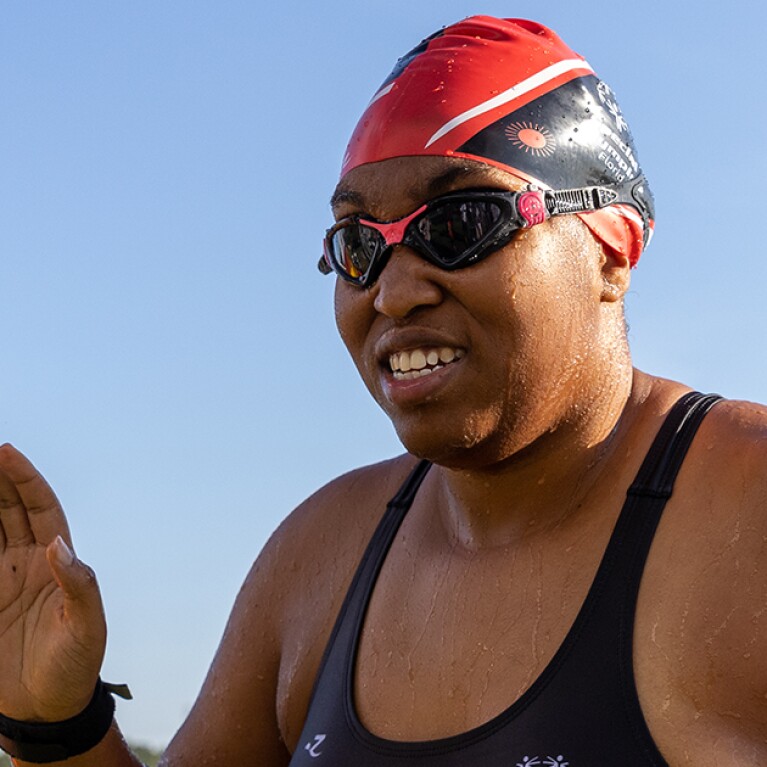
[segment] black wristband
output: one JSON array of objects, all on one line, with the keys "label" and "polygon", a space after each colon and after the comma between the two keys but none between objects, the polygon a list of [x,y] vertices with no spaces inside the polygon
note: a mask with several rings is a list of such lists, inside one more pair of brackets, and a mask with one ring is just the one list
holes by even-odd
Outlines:
[{"label": "black wristband", "polygon": [[92,698],[84,710],[72,718],[58,722],[29,722],[19,721],[0,715],[0,747],[13,757],[30,763],[47,763],[65,760],[86,752],[98,744],[108,732],[114,716],[115,704],[112,694],[131,697],[127,687],[108,684],[99,679]]}]

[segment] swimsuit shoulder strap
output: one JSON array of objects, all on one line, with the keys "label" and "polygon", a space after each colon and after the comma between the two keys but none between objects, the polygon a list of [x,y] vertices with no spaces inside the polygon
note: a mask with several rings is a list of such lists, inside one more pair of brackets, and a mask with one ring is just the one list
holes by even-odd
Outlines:
[{"label": "swimsuit shoulder strap", "polygon": [[361,559],[345,597],[324,652],[315,681],[310,701],[310,708],[325,674],[329,666],[335,667],[336,674],[340,672],[346,655],[346,651],[337,652],[337,643],[341,643],[349,648],[353,647],[354,628],[362,618],[374,581],[397,531],[412,503],[416,493],[431,466],[429,461],[421,460],[411,471],[397,492],[387,504],[386,510],[376,528]]},{"label": "swimsuit shoulder strap", "polygon": [[716,394],[702,394],[698,392],[689,392],[683,396],[674,404],[659,431],[634,481],[628,491],[628,495],[667,499],[671,496],[675,479],[700,424],[707,413],[722,397]]}]

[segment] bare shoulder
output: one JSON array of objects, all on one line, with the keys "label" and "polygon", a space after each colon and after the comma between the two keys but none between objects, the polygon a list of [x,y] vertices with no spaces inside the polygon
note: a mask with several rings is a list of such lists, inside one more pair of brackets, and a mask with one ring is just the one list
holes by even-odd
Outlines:
[{"label": "bare shoulder", "polygon": [[[712,594],[725,591],[732,609],[752,611],[754,615],[749,617],[750,626],[756,626],[756,613],[762,616],[763,632],[761,643],[767,643],[767,493],[767,407],[749,402],[724,400],[715,406],[703,422],[679,480],[687,482],[689,498],[695,498],[698,529],[702,535],[699,558],[707,557],[711,562],[710,575],[719,570],[719,578],[712,577]],[[722,578],[725,568],[731,577]],[[762,657],[767,658],[762,644]],[[764,669],[767,683],[767,664]]]},{"label": "bare shoulder", "polygon": [[767,406],[744,401],[724,400],[717,404],[704,420],[686,463],[690,473],[695,473],[703,488],[707,488],[713,498],[718,498],[726,509],[742,518],[752,517],[753,524],[767,526],[767,515],[764,510],[767,499]]},{"label": "bare shoulder", "polygon": [[367,527],[374,516],[380,517],[372,507],[384,506],[396,492],[408,474],[417,463],[417,459],[406,454],[385,461],[352,470],[330,481],[308,498],[287,517],[277,530],[269,545],[291,543],[296,544],[326,527],[342,520],[348,525]]},{"label": "bare shoulder", "polygon": [[666,531],[658,546],[667,582],[653,590],[664,609],[670,637],[668,656],[676,658],[672,673],[692,703],[690,711],[705,712],[708,732],[727,732],[767,752],[767,576],[767,407],[740,401],[721,401],[706,416],[684,463],[661,527]]},{"label": "bare shoulder", "polygon": [[[679,475],[680,502],[685,508],[689,536],[698,548],[696,559],[704,569],[700,578],[707,580],[713,600],[724,597],[732,610],[760,611],[767,619],[767,579],[763,576],[767,568],[767,407],[753,403],[725,400],[715,406],[703,422]],[[762,642],[767,641],[767,621],[764,622]]]},{"label": "bare shoulder", "polygon": [[280,656],[276,695],[276,709],[281,737],[292,752],[302,727],[315,677],[334,624],[357,567],[389,501],[395,494],[418,461],[408,455],[358,469],[335,479],[316,492],[287,517],[274,534],[256,563],[243,588],[261,594],[266,594]]},{"label": "bare shoulder", "polygon": [[282,580],[291,580],[291,573],[315,574],[317,565],[325,566],[329,561],[348,558],[359,559],[386,507],[416,463],[415,459],[407,454],[396,458],[356,469],[336,478],[321,488],[295,509],[276,530],[264,550],[262,558],[273,576],[279,574]]},{"label": "bare shoulder", "polygon": [[[299,506],[282,523],[256,559],[239,592],[220,645],[195,706],[168,750],[168,764],[197,764],[198,755],[204,752],[221,764],[250,764],[256,752],[263,767],[286,767],[298,737],[316,672],[334,621],[359,560],[390,498],[415,464],[413,457],[402,457],[353,471],[328,483]],[[236,729],[239,738],[229,737]]]},{"label": "bare shoulder", "polygon": [[704,423],[710,428],[721,429],[725,435],[737,440],[744,440],[764,439],[767,435],[767,405],[747,401],[723,399],[714,407]]},{"label": "bare shoulder", "polygon": [[289,645],[296,630],[305,631],[319,612],[323,614],[339,605],[364,550],[390,499],[415,465],[417,461],[409,455],[405,455],[379,463],[355,469],[332,480],[309,497],[287,516],[274,532],[254,563],[242,587],[241,601],[251,605],[256,598],[270,604],[268,614],[259,618],[268,620],[281,645]]},{"label": "bare shoulder", "polygon": [[[660,522],[644,572],[637,609],[635,670],[643,708],[653,735],[670,764],[690,764],[691,754],[706,754],[705,764],[766,764],[767,750],[767,519],[767,408],[754,403],[724,400],[716,404],[703,420],[686,456]],[[662,382],[663,409],[654,404],[655,412],[664,412],[680,394],[678,386]]]}]

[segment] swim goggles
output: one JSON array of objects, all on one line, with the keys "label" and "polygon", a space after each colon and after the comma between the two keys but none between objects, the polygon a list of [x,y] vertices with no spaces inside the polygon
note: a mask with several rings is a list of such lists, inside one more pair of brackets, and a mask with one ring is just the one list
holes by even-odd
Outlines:
[{"label": "swim goggles", "polygon": [[641,177],[629,183],[618,186],[594,186],[559,191],[543,190],[530,186],[518,192],[491,190],[461,190],[432,199],[407,216],[391,221],[380,221],[355,215],[341,219],[327,231],[324,241],[324,253],[317,266],[324,275],[334,272],[344,280],[359,287],[369,287],[374,284],[386,264],[394,246],[401,244],[411,248],[426,260],[444,270],[452,271],[475,264],[509,243],[517,232],[543,222],[552,216],[586,212],[617,204],[628,204],[637,209],[648,226],[648,214],[638,198],[638,191],[646,181]]}]

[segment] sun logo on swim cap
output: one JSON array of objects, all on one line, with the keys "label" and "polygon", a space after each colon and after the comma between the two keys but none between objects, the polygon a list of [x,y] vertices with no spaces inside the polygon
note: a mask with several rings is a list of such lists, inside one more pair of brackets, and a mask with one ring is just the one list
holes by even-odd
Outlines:
[{"label": "sun logo on swim cap", "polygon": [[547,127],[525,121],[509,123],[505,130],[505,134],[514,146],[537,157],[547,157],[553,154],[556,148],[556,139]]}]

